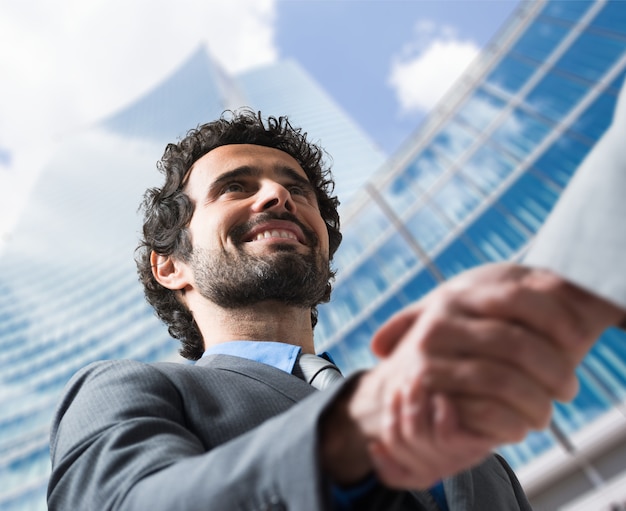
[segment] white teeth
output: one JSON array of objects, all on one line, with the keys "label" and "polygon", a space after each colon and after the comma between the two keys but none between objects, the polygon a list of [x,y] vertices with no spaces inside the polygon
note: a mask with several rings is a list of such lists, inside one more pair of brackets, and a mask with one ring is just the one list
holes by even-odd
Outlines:
[{"label": "white teeth", "polygon": [[265,231],[256,234],[254,240],[257,241],[264,239],[271,238],[281,238],[292,239],[297,240],[297,237],[293,233],[289,231],[275,230]]}]

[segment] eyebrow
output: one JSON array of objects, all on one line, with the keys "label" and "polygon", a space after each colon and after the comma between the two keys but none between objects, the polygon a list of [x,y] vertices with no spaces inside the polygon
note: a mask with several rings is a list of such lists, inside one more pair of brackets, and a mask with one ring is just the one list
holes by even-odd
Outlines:
[{"label": "eyebrow", "polygon": [[[245,165],[226,172],[218,176],[209,186],[209,193],[229,182],[241,178],[258,177],[262,175],[262,170],[259,168]],[[302,186],[314,191],[314,188],[308,179],[289,166],[280,166],[273,169],[279,176],[288,178]]]}]

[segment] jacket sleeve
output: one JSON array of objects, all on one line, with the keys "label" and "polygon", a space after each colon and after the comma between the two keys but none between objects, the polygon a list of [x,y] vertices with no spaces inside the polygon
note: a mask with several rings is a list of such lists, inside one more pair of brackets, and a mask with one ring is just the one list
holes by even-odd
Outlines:
[{"label": "jacket sleeve", "polygon": [[[51,433],[52,473],[48,490],[49,511],[104,510],[170,511],[223,510],[270,510],[293,509],[312,511],[328,509],[328,492],[318,467],[317,424],[322,413],[334,396],[334,391],[316,393],[279,415],[266,421],[248,432],[213,448],[208,447],[186,427],[187,419],[180,392],[164,374],[153,366],[131,361],[94,363],[76,375],[70,383],[56,414]],[[218,414],[206,420],[221,420]]]},{"label": "jacket sleeve", "polygon": [[626,309],[626,186],[626,84],[622,87],[611,126],[590,152],[577,171],[543,227],[538,234],[525,259],[525,264],[549,269],[566,279]]}]

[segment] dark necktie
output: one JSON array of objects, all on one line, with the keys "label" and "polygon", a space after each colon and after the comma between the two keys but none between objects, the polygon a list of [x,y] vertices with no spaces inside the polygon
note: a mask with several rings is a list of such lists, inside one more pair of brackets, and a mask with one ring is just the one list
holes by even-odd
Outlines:
[{"label": "dark necktie", "polygon": [[299,377],[321,391],[322,390],[335,383],[344,379],[338,368],[328,360],[318,356],[310,354],[300,354],[293,371],[293,374]]}]

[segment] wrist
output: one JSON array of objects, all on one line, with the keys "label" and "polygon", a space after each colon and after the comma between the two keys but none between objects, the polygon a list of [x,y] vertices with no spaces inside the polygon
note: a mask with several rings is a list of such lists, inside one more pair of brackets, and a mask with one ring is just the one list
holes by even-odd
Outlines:
[{"label": "wrist", "polygon": [[373,467],[367,448],[367,435],[362,423],[362,407],[354,402],[362,400],[362,391],[359,390],[367,380],[368,373],[364,373],[347,382],[343,391],[322,417],[320,424],[320,449],[321,465],[324,472],[334,484],[341,486],[348,486],[358,483],[372,473]]}]

